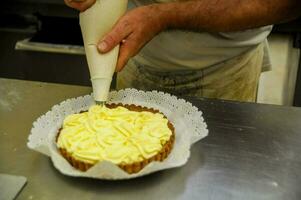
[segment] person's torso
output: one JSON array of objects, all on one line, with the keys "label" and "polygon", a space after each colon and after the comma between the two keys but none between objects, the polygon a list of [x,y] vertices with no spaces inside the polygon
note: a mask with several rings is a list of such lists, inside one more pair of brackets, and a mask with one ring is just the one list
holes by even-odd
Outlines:
[{"label": "person's torso", "polygon": [[[179,30],[167,31],[162,32],[154,38],[142,49],[138,55],[133,58],[138,64],[155,70],[165,71],[202,69],[222,62],[241,54],[255,47],[259,44],[265,41],[273,26],[265,26],[259,28],[246,30],[246,31],[223,33],[193,32]],[[163,3],[174,1],[172,0],[132,0],[133,6],[139,6],[159,2]]]}]

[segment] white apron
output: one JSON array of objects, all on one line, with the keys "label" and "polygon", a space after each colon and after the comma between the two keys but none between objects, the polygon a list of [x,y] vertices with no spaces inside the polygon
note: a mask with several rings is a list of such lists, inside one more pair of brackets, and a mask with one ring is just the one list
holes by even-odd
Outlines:
[{"label": "white apron", "polygon": [[[133,87],[138,89],[149,90],[157,89],[179,95],[219,98],[226,99],[246,101],[255,101],[256,97],[258,81],[261,71],[269,70],[270,64],[267,41],[266,39],[272,28],[272,25],[240,32],[224,33],[192,32],[183,31],[179,30],[163,32],[158,35],[149,42],[128,64],[122,72],[118,74],[117,81],[117,88],[120,89],[128,87]],[[147,0],[134,0],[132,5],[133,7],[157,2],[169,2],[170,0],[161,1]]]}]

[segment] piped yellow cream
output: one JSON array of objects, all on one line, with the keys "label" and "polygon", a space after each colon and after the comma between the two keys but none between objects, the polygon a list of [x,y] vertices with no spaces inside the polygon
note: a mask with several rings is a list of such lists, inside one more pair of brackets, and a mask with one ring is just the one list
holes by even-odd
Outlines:
[{"label": "piped yellow cream", "polygon": [[148,159],[159,153],[165,143],[170,139],[172,132],[168,126],[168,121],[163,114],[144,111],[141,112],[131,111],[124,107],[108,108],[104,106],[93,105],[87,112],[77,114],[73,114],[66,117],[63,123],[63,127],[58,138],[57,144],[58,148],[64,149],[76,159],[90,164],[94,164],[102,160],[110,161],[115,164],[130,164]]}]

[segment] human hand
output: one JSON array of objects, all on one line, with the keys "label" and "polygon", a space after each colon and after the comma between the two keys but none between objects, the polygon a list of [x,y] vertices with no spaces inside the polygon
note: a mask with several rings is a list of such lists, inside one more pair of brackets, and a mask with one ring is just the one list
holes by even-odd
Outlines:
[{"label": "human hand", "polygon": [[70,7],[78,10],[82,12],[89,8],[94,4],[96,0],[64,0],[65,4]]},{"label": "human hand", "polygon": [[160,4],[153,4],[151,5],[139,7],[130,11],[120,18],[113,28],[98,44],[98,49],[100,53],[105,53],[110,51],[116,46],[120,43],[120,48],[119,55],[117,63],[116,70],[118,72],[122,70],[130,58],[136,55],[143,46],[148,42],[156,35],[164,29],[164,21],[160,15]]}]

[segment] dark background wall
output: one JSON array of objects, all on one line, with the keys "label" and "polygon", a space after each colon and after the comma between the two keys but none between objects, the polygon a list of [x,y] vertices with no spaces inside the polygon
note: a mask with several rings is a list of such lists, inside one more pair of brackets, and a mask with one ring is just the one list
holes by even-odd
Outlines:
[{"label": "dark background wall", "polygon": [[78,12],[64,5],[63,0],[11,0],[1,3],[0,16],[0,77],[51,82],[60,83],[82,85],[90,85],[89,73],[85,57],[84,55],[75,55],[56,53],[50,53],[33,51],[15,50],[15,42],[28,38],[35,42],[72,45],[81,45],[83,44],[78,23]]}]

